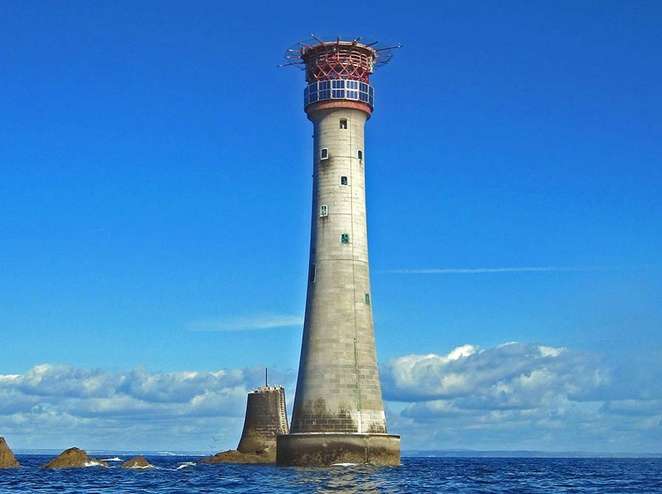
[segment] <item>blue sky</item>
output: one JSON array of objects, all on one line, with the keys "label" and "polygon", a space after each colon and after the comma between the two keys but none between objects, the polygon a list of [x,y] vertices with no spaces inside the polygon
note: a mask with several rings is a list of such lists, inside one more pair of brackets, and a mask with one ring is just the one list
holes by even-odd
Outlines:
[{"label": "blue sky", "polygon": [[[43,375],[96,379],[97,372],[116,383],[140,369],[167,387],[190,371],[208,376],[223,369],[243,375],[225,388],[199,419],[202,425],[186,429],[187,409],[173,410],[168,427],[181,432],[178,444],[161,444],[159,435],[136,431],[137,447],[208,448],[199,436],[223,430],[218,444],[231,446],[240,427],[243,392],[260,381],[252,369],[269,366],[291,389],[298,360],[306,279],[311,183],[311,128],[302,111],[303,73],[276,67],[287,47],[312,32],[324,36],[346,34],[403,44],[392,63],[375,74],[376,110],[368,125],[366,151],[373,294],[378,346],[393,429],[402,433],[405,448],[504,447],[501,425],[508,423],[512,448],[651,451],[662,436],[662,396],[652,376],[662,375],[662,267],[658,259],[662,246],[662,71],[660,64],[662,6],[654,2],[368,2],[321,11],[310,4],[187,2],[118,2],[99,4],[81,2],[5,2],[0,8],[0,171],[0,369],[0,396],[21,405],[4,411],[9,437],[21,447],[69,447],[65,438],[22,425],[46,412],[82,444],[99,445],[100,403],[84,417],[77,415],[75,383],[44,399]],[[553,397],[529,394],[505,405],[488,392],[503,385],[518,393],[511,379],[553,372],[560,391]],[[492,380],[476,379],[475,359],[497,360],[505,372]],[[139,407],[116,412],[107,427],[116,447],[135,446],[112,432]],[[513,410],[557,416],[567,437],[551,432],[558,426],[514,416]],[[451,367],[472,383],[461,392],[439,386]],[[572,384],[565,378],[581,367],[596,379]],[[464,398],[484,396],[481,415],[470,414],[479,408]],[[429,393],[411,393],[411,383],[427,383]],[[583,427],[591,420],[602,425],[592,436]],[[196,384],[199,393],[210,392],[206,378]],[[566,348],[559,356],[535,348]],[[520,342],[514,355],[503,343]],[[640,419],[624,419],[624,407]],[[437,430],[433,440],[418,430]],[[475,350],[452,354],[466,344]],[[172,398],[176,404],[196,394]]]}]

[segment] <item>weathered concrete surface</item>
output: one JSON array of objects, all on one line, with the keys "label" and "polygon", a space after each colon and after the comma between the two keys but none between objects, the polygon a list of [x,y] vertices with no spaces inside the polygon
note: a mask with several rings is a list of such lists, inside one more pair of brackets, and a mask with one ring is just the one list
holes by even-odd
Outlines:
[{"label": "weathered concrete surface", "polygon": [[376,356],[369,268],[365,192],[365,171],[364,126],[369,115],[364,111],[350,107],[324,108],[313,105],[307,108],[309,119],[314,123],[314,165],[313,206],[308,288],[302,348],[290,435],[278,436],[277,461],[278,465],[327,466],[336,463],[369,463],[379,465],[400,465],[399,436],[387,435],[387,430]]},{"label": "weathered concrete surface", "polygon": [[275,456],[276,440],[277,434],[285,434],[289,432],[287,421],[284,387],[280,386],[263,386],[248,394],[245,418],[242,434],[237,450],[241,453],[263,455],[264,451],[273,450]]},{"label": "weathered concrete surface", "polygon": [[235,450],[230,450],[218,453],[215,455],[203,458],[200,463],[211,464],[227,463],[238,464],[274,464],[276,460],[276,446],[260,453],[245,453]]},{"label": "weathered concrete surface", "polygon": [[[365,193],[365,169],[367,158],[364,147],[364,126],[368,116],[365,112],[350,108],[315,110],[309,106],[309,117],[314,125],[314,144],[313,207],[308,288],[302,347],[291,429],[292,433],[315,432],[387,433],[375,348],[368,253]],[[327,149],[328,159],[322,159],[321,149]]]},{"label": "weathered concrete surface", "polygon": [[153,468],[153,465],[143,456],[136,456],[126,461],[121,464],[122,468],[133,469],[142,469]]},{"label": "weathered concrete surface", "polygon": [[48,469],[59,469],[80,468],[100,466],[101,467],[108,467],[105,462],[89,457],[85,451],[75,447],[63,451],[62,453],[42,467]]},{"label": "weathered concrete surface", "polygon": [[0,469],[15,468],[19,467],[20,465],[16,458],[3,437],[0,437]]},{"label": "weathered concrete surface", "polygon": [[400,437],[396,435],[380,434],[314,433],[304,433],[278,436],[277,463],[284,466],[318,466],[322,467],[346,463],[368,464],[380,466],[396,466],[400,464]]}]

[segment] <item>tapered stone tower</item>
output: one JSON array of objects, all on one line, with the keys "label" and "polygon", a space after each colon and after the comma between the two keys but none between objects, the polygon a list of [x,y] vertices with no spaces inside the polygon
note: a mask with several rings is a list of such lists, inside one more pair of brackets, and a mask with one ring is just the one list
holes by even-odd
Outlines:
[{"label": "tapered stone tower", "polygon": [[265,454],[271,457],[271,461],[275,460],[276,440],[277,434],[287,434],[288,430],[284,388],[280,386],[271,386],[265,385],[248,394],[244,425],[241,438],[237,449],[240,453],[249,454]]},{"label": "tapered stone tower", "polygon": [[386,434],[387,430],[376,356],[369,271],[365,191],[365,171],[367,156],[364,144],[364,127],[373,110],[374,96],[369,77],[377,64],[390,58],[390,49],[381,49],[357,41],[318,41],[314,44],[301,46],[294,54],[294,59],[305,66],[308,85],[304,94],[305,111],[313,124],[313,192],[309,273],[302,350],[290,434],[278,436],[277,461],[283,465],[328,465],[340,463],[400,464],[400,436]]}]

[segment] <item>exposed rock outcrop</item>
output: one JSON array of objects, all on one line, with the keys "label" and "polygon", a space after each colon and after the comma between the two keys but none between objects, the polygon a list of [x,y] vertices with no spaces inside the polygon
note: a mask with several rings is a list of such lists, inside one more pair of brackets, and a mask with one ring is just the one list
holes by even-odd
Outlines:
[{"label": "exposed rock outcrop", "polygon": [[13,453],[7,444],[4,438],[0,436],[0,469],[9,468],[16,468],[20,466]]},{"label": "exposed rock outcrop", "polygon": [[208,464],[230,463],[239,464],[270,464],[275,463],[276,457],[276,450],[274,448],[259,452],[249,453],[245,453],[235,450],[231,450],[220,452],[215,455],[206,457],[201,460],[201,463]]},{"label": "exposed rock outcrop", "polygon": [[153,468],[153,465],[143,456],[136,456],[122,463],[122,468],[133,469],[144,469]]},{"label": "exposed rock outcrop", "polygon": [[88,456],[86,452],[78,448],[74,447],[66,450],[42,467],[48,469],[58,469],[81,468],[98,466],[103,467],[107,467],[107,463],[95,459]]}]

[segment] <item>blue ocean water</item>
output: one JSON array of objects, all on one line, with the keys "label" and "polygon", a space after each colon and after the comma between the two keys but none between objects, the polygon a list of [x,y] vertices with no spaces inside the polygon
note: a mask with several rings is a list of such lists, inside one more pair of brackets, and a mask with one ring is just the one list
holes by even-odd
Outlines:
[{"label": "blue ocean water", "polygon": [[662,493],[662,458],[645,459],[533,458],[403,458],[402,466],[391,468],[373,468],[362,466],[341,466],[323,469],[280,468],[273,466],[227,465],[197,465],[199,458],[181,457],[147,457],[158,468],[147,470],[123,470],[115,463],[109,468],[89,468],[77,470],[46,471],[38,468],[49,460],[49,456],[25,455],[18,457],[23,465],[21,469],[0,471],[0,493],[9,493],[178,493],[412,493]]}]

